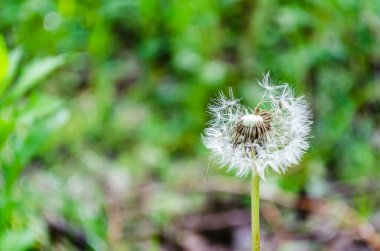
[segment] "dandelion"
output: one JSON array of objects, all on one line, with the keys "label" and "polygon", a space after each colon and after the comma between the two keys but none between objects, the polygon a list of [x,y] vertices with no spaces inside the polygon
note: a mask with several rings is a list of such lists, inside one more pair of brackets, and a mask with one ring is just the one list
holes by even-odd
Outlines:
[{"label": "dandelion", "polygon": [[250,171],[264,178],[265,171],[270,167],[275,171],[280,173],[285,172],[288,167],[298,163],[302,155],[308,148],[308,140],[310,131],[311,119],[311,114],[304,97],[295,97],[293,92],[287,84],[276,85],[270,84],[269,74],[265,74],[263,81],[259,83],[264,90],[264,94],[261,100],[254,109],[247,108],[241,105],[238,99],[234,97],[231,89],[227,98],[222,92],[217,99],[209,106],[209,112],[212,118],[203,136],[203,141],[205,146],[210,149],[214,159],[218,161],[222,166],[227,166],[229,170],[236,170],[237,176],[246,176]]},{"label": "dandelion", "polygon": [[254,250],[259,250],[258,221],[258,201],[259,177],[263,178],[269,167],[279,173],[284,173],[289,166],[297,164],[303,154],[309,147],[308,140],[311,128],[311,114],[304,96],[296,97],[288,84],[273,85],[267,73],[259,84],[265,90],[261,100],[253,109],[242,106],[239,99],[235,98],[230,88],[228,96],[222,94],[210,104],[209,109],[211,120],[202,137],[203,143],[211,152],[213,157],[222,167],[226,166],[229,170],[235,170],[237,176],[244,176],[251,172],[252,176],[252,216],[257,215],[256,223],[252,217],[252,239],[256,242]]}]

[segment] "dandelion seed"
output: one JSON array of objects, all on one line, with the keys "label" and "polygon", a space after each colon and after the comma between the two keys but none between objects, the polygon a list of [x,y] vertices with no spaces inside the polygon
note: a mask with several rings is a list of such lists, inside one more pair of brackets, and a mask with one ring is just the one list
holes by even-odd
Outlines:
[{"label": "dandelion seed", "polygon": [[211,116],[211,120],[203,135],[203,143],[211,152],[214,159],[222,165],[228,167],[228,170],[236,170],[237,176],[244,176],[251,172],[258,175],[263,178],[266,170],[270,168],[277,172],[285,172],[288,167],[298,163],[302,155],[309,147],[308,140],[311,128],[311,113],[305,100],[304,97],[295,97],[291,88],[286,84],[275,85],[270,82],[269,74],[266,74],[263,79],[259,84],[264,90],[264,94],[261,100],[254,109],[247,108],[240,104],[240,100],[235,98],[230,88],[228,97],[221,93],[218,98],[211,103],[209,107],[209,112]]}]

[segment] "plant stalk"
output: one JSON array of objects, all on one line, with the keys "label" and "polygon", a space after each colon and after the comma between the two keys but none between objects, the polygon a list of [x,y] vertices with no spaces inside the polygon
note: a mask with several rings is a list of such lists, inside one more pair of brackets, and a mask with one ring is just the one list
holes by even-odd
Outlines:
[{"label": "plant stalk", "polygon": [[252,251],[259,251],[260,249],[260,227],[259,204],[259,176],[256,174],[252,172],[251,181],[251,223],[252,245]]}]

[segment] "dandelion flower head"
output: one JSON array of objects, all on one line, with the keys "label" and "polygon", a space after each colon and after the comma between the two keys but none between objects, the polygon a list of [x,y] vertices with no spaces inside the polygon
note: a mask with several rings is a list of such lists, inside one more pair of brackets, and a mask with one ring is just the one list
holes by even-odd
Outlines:
[{"label": "dandelion flower head", "polygon": [[245,176],[251,171],[263,178],[266,170],[270,168],[279,173],[286,171],[288,167],[298,163],[302,155],[309,147],[308,140],[311,128],[311,114],[307,103],[304,97],[295,97],[293,92],[287,83],[276,85],[272,84],[267,73],[259,84],[264,89],[264,93],[260,102],[252,109],[245,107],[240,104],[240,100],[235,98],[230,88],[228,97],[222,93],[209,106],[208,110],[211,116],[208,129],[206,128],[202,138],[204,144],[211,152],[213,157],[221,166],[225,166],[230,170],[236,170],[236,175],[241,176]]}]

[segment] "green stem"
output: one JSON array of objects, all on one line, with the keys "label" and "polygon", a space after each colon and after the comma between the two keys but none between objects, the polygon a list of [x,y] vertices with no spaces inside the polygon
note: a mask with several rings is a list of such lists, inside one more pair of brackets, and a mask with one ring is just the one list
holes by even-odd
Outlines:
[{"label": "green stem", "polygon": [[253,173],[252,172],[251,189],[251,222],[252,244],[252,251],[259,251],[260,249],[260,230],[259,219],[260,221],[259,212],[259,177],[257,174]]}]

